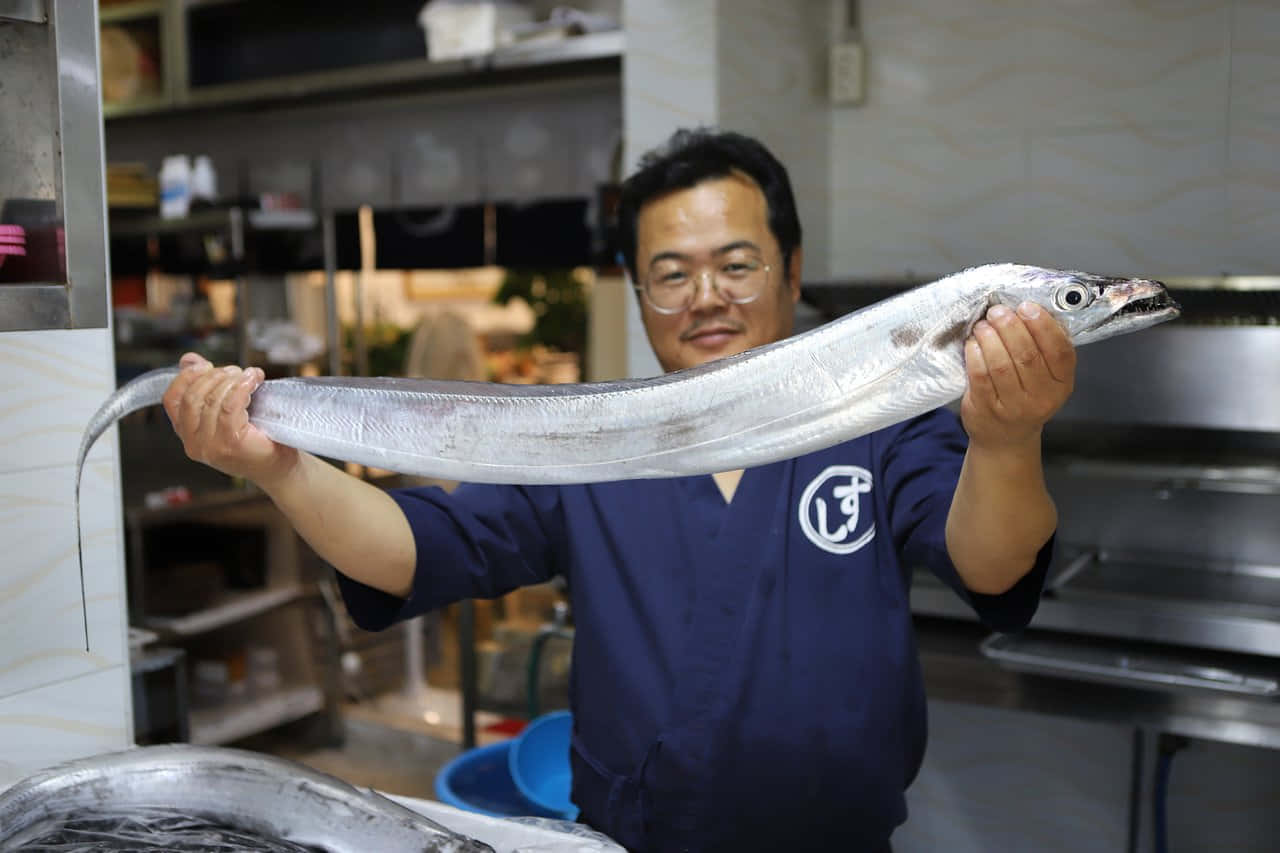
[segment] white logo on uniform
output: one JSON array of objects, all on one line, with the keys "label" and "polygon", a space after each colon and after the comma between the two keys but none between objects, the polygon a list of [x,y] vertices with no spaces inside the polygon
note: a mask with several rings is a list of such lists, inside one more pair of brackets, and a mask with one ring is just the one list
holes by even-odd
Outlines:
[{"label": "white logo on uniform", "polygon": [[837,465],[828,467],[810,482],[801,495],[798,510],[798,517],[801,528],[809,540],[822,549],[835,554],[848,554],[857,551],[873,539],[875,532],[874,519],[859,533],[861,496],[872,491],[872,474],[860,466]]}]

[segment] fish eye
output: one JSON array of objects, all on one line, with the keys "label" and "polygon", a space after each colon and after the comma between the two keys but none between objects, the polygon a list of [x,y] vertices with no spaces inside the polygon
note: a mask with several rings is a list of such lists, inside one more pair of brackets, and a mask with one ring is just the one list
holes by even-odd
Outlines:
[{"label": "fish eye", "polygon": [[1078,309],[1087,306],[1092,300],[1092,292],[1082,284],[1071,284],[1060,288],[1056,295],[1056,302],[1059,309],[1068,311]]}]

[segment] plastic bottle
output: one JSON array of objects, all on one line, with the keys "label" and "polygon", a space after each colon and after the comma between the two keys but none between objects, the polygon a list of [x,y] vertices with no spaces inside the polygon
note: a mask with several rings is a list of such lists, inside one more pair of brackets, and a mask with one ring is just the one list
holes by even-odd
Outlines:
[{"label": "plastic bottle", "polygon": [[217,197],[216,182],[216,173],[210,157],[206,155],[200,155],[195,158],[190,180],[190,190],[191,204],[193,208],[207,207],[213,205]]},{"label": "plastic bottle", "polygon": [[188,155],[172,155],[164,158],[160,173],[161,216],[168,219],[185,217],[189,213],[191,194],[191,164]]}]

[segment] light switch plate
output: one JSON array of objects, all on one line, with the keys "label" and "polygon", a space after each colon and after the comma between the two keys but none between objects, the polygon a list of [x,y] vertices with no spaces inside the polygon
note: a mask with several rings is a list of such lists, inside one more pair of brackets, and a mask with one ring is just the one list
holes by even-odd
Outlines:
[{"label": "light switch plate", "polygon": [[838,105],[857,105],[863,102],[865,92],[864,67],[864,55],[861,41],[848,41],[831,45],[829,55],[829,95],[831,103]]}]

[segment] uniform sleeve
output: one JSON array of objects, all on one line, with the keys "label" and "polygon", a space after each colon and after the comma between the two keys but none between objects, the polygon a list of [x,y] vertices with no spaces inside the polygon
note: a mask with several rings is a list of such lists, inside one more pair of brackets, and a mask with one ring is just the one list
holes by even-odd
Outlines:
[{"label": "uniform sleeve", "polygon": [[939,409],[905,423],[891,438],[885,451],[882,476],[887,490],[888,514],[897,551],[907,567],[924,565],[968,602],[986,626],[1001,632],[1023,629],[1030,622],[1038,606],[1055,545],[1056,533],[1041,549],[1031,570],[1007,592],[992,596],[967,589],[950,558],[945,542],[946,521],[968,442],[957,417],[947,409]]},{"label": "uniform sleeve", "polygon": [[389,491],[407,518],[414,536],[417,558],[412,590],[405,600],[338,574],[339,587],[352,619],[362,629],[375,631],[436,608],[468,598],[497,598],[518,587],[545,582],[555,575],[561,562],[563,525],[558,488],[463,484],[450,494],[435,486]]}]

